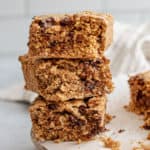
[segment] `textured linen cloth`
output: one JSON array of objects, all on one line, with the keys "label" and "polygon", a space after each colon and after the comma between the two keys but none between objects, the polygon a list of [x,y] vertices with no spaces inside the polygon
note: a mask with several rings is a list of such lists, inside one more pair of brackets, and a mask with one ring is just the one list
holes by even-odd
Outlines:
[{"label": "textured linen cloth", "polygon": [[[106,55],[111,61],[111,69],[113,77],[117,78],[120,74],[124,74],[125,76],[136,73],[141,72],[148,70],[150,70],[150,24],[145,24],[138,26],[126,25],[116,22],[114,26],[114,41],[111,47],[106,51]],[[0,100],[19,101],[32,102],[37,94],[33,93],[34,92],[25,91],[23,87],[24,87],[24,82],[18,84],[7,87],[9,88],[4,89],[0,89]]]}]

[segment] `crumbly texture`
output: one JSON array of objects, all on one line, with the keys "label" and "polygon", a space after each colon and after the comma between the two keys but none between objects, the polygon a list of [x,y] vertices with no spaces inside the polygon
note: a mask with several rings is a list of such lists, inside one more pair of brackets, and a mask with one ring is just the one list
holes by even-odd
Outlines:
[{"label": "crumbly texture", "polygon": [[50,140],[59,141],[85,141],[94,138],[94,136],[103,131],[104,127],[104,122],[106,103],[106,98],[104,97],[95,97],[86,99],[78,100],[71,100],[63,102],[59,102],[59,103],[53,101],[49,102],[44,100],[43,98],[39,96],[30,107],[30,109],[29,109],[32,121],[32,134],[33,132],[35,138],[40,141]]},{"label": "crumbly texture", "polygon": [[135,112],[135,113],[144,115],[144,117],[145,123],[143,127],[146,129],[150,129],[150,71],[143,73],[130,77],[129,82],[130,87],[131,99],[129,106],[127,107],[129,111]]},{"label": "crumbly texture", "polygon": [[108,148],[112,150],[120,150],[120,142],[118,141],[116,141],[109,137],[103,137],[105,136],[101,137],[100,138],[100,142],[101,140],[104,144],[105,148]]},{"label": "crumbly texture", "polygon": [[109,60],[107,60],[104,56],[100,59],[94,60],[93,61],[89,60],[81,60],[75,59],[77,60],[55,59],[47,59],[37,60],[30,58],[27,56],[23,56],[19,58],[22,63],[22,67],[26,83],[25,88],[29,90],[31,90],[38,93],[46,99],[52,101],[52,100],[59,101],[66,101],[66,100],[75,98],[76,99],[83,99],[87,97],[103,95],[107,93],[110,93],[113,89],[112,79],[109,66]]},{"label": "crumbly texture", "polygon": [[30,33],[28,47],[29,45],[29,55],[32,56],[40,58],[80,58],[89,59],[98,58],[105,49],[111,44],[113,36],[113,19],[111,15],[105,14],[98,14],[91,12],[84,12],[80,13],[67,15],[52,15],[38,16],[33,18],[33,21],[30,27]]}]

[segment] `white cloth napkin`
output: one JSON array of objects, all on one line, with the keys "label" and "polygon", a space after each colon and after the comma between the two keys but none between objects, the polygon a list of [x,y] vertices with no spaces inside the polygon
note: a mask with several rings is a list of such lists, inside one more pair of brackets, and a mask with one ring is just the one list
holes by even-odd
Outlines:
[{"label": "white cloth napkin", "polygon": [[[113,76],[113,77],[117,77],[120,73],[121,74],[127,75],[144,71],[149,70],[150,70],[150,24],[145,24],[138,26],[134,26],[121,24],[117,22],[116,22],[114,26],[114,41],[111,47],[106,51],[106,55],[111,61],[111,69]],[[1,89],[0,92],[0,100],[21,101],[29,102],[29,103],[33,101],[36,95],[36,94],[32,92],[26,91],[23,89],[24,85],[23,81],[22,83],[14,85],[11,86],[5,89]]]},{"label": "white cloth napkin", "polygon": [[115,23],[114,28],[114,41],[112,45],[107,52],[106,55],[110,58],[111,62],[111,68],[113,76],[116,76],[120,74],[128,74],[135,73],[147,70],[150,70],[150,24],[144,24],[137,27],[135,26],[119,24],[120,23]]}]

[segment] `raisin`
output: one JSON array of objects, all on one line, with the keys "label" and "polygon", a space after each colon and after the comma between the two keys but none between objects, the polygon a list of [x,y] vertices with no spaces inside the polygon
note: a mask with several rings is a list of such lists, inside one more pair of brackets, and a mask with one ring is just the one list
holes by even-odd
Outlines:
[{"label": "raisin", "polygon": [[48,18],[44,21],[48,24],[46,25],[53,26],[51,25],[56,25],[56,22],[54,18],[50,17]]},{"label": "raisin", "polygon": [[150,130],[150,126],[146,125],[144,125],[143,128],[147,130]]},{"label": "raisin", "polygon": [[137,94],[137,95],[136,99],[139,100],[141,99],[143,95],[141,90],[139,90]]},{"label": "raisin", "polygon": [[138,82],[138,84],[141,84],[139,85],[144,86],[145,82],[144,84],[144,79],[141,78]]},{"label": "raisin", "polygon": [[56,104],[49,104],[48,107],[48,109],[53,110],[57,108]]},{"label": "raisin", "polygon": [[41,20],[38,22],[38,24],[41,28],[44,27],[45,27],[45,22]]},{"label": "raisin", "polygon": [[71,126],[81,126],[85,125],[85,121],[77,118],[74,116],[70,115],[69,117],[70,123],[71,121]]},{"label": "raisin", "polygon": [[57,41],[52,41],[54,42],[50,42],[49,47],[55,47],[57,45]]},{"label": "raisin", "polygon": [[102,42],[102,38],[100,34],[97,38],[97,42],[100,43]]},{"label": "raisin", "polygon": [[82,43],[83,39],[83,35],[78,34],[76,38],[76,40],[78,43]]},{"label": "raisin", "polygon": [[56,22],[54,18],[50,17],[51,18],[48,18],[44,20],[40,20],[38,24],[40,25],[38,26],[45,28],[56,24]]},{"label": "raisin", "polygon": [[85,90],[90,91],[88,90],[92,91],[94,89],[95,85],[95,83],[91,82],[86,82],[85,85]]},{"label": "raisin", "polygon": [[79,107],[79,112],[82,114],[86,114],[86,107],[82,105]]},{"label": "raisin", "polygon": [[60,21],[60,25],[63,26],[72,25],[73,24],[73,20],[71,18],[67,17],[64,18],[64,19]]}]

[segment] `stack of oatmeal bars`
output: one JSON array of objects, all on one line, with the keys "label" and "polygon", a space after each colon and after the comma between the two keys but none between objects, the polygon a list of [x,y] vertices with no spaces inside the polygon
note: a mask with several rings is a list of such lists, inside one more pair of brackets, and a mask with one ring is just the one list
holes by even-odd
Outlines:
[{"label": "stack of oatmeal bars", "polygon": [[106,94],[112,93],[113,87],[112,78],[109,65],[109,60],[104,55],[104,51],[108,48],[112,41],[113,33],[113,21],[112,16],[105,14],[98,14],[91,12],[81,12],[81,13],[65,15],[49,15],[34,17],[30,29],[29,43],[28,44],[29,50],[27,54],[18,58],[21,62],[25,80],[25,88],[40,94],[29,108],[32,121],[32,132],[37,140],[54,140],[69,141],[88,140],[104,130],[104,119],[107,99]]}]

